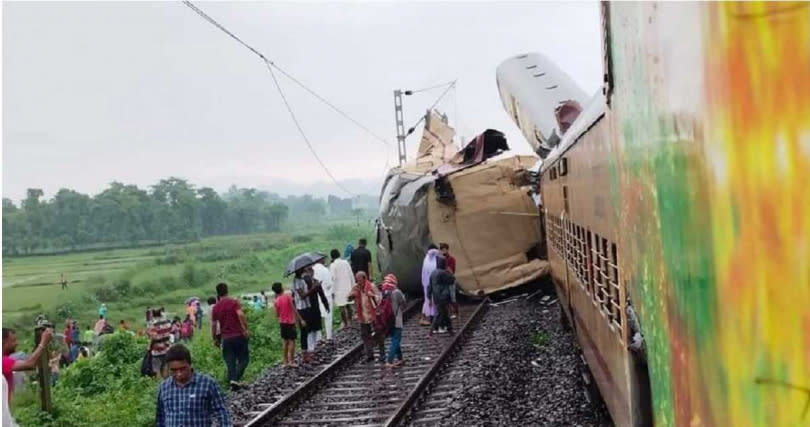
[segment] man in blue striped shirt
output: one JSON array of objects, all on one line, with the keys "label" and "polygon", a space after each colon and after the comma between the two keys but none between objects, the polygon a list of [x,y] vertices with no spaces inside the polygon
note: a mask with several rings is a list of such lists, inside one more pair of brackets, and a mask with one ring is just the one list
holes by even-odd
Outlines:
[{"label": "man in blue striped shirt", "polygon": [[166,360],[171,376],[163,381],[159,387],[157,397],[157,427],[211,427],[214,414],[218,419],[220,427],[233,427],[230,416],[225,404],[224,396],[215,380],[207,375],[194,372],[191,366],[191,357],[187,348],[181,344],[176,344],[169,349],[166,355]]}]

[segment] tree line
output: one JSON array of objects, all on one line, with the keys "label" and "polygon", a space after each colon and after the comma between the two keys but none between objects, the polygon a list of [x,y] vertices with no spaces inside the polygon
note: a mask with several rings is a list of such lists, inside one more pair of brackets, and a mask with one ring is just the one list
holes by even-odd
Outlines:
[{"label": "tree line", "polygon": [[[233,186],[222,196],[210,187],[197,188],[183,179],[173,177],[161,180],[147,190],[113,181],[104,191],[92,197],[69,189],[61,189],[49,200],[44,200],[42,189],[28,189],[26,197],[18,207],[10,199],[2,198],[2,250],[4,255],[16,255],[151,243],[185,242],[216,235],[279,231],[290,212],[290,208],[278,195],[250,188],[238,188]],[[312,198],[287,197],[296,203],[295,210],[312,208]],[[322,203],[315,210],[323,213]]]}]

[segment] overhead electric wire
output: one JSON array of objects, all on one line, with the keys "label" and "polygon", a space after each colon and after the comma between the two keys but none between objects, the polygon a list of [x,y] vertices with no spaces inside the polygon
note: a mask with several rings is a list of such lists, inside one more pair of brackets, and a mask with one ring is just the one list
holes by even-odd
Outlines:
[{"label": "overhead electric wire", "polygon": [[325,98],[310,88],[262,54],[262,53],[245,42],[216,21],[188,0],[184,0],[183,3],[193,10],[204,19],[228,35],[265,61],[299,86],[305,90],[339,114],[372,136],[385,144],[390,145],[390,142],[380,136],[336,106]]},{"label": "overhead electric wire", "polygon": [[348,194],[353,196],[354,194],[343,186],[338,181],[320,158],[303,130],[282,89],[272,69],[275,68],[285,76],[301,87],[344,117],[365,131],[390,147],[390,142],[379,136],[317,93],[308,87],[270,60],[259,51],[242,40],[204,12],[188,0],[182,2],[205,20],[225,33],[263,60],[269,71],[276,87],[296,127],[307,146],[317,161],[334,183],[339,188]]},{"label": "overhead electric wire", "polygon": [[[453,80],[455,81],[450,82],[448,86],[436,100],[428,109],[428,112],[432,110],[443,98],[450,90],[455,87],[457,80]],[[412,134],[415,129],[421,122],[425,120],[425,115],[422,115],[418,121],[412,126],[408,130],[406,136]]]},{"label": "overhead electric wire", "polygon": [[443,87],[448,85],[452,85],[456,82],[454,79],[454,81],[442,83],[443,84],[439,84],[425,88],[415,90],[405,91],[410,95],[435,89]]},{"label": "overhead electric wire", "polygon": [[290,105],[277,79],[268,60],[266,64],[275,85],[284,103],[286,108],[289,113],[299,132],[313,156],[315,158],[326,173],[332,180],[336,186],[351,196],[355,195],[338,182],[338,181],[320,158],[308,139]]}]

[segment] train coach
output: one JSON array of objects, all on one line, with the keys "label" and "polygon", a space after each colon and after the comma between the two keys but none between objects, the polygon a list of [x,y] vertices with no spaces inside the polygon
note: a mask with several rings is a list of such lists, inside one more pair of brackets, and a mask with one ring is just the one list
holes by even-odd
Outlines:
[{"label": "train coach", "polygon": [[810,176],[810,6],[806,3],[601,3],[604,85],[591,99],[557,100],[555,123],[530,108],[554,92],[554,85],[534,83],[547,77],[542,65],[548,60],[532,53],[509,58],[498,68],[498,87],[506,110],[528,138],[536,140],[540,156],[538,197],[546,236],[551,273],[565,316],[573,328],[589,368],[616,425],[810,425]]}]

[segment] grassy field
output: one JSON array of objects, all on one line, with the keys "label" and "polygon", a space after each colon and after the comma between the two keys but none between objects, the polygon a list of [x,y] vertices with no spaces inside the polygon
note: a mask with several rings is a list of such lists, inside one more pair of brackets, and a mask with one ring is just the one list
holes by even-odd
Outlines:
[{"label": "grassy field", "polygon": [[[232,295],[268,290],[274,281],[280,281],[288,287],[290,280],[283,277],[283,269],[293,256],[306,251],[328,252],[332,247],[342,251],[347,243],[355,243],[358,237],[372,238],[369,225],[351,222],[302,226],[280,233],[216,237],[189,244],[133,249],[123,249],[62,255],[3,258],[3,324],[22,331],[31,330],[35,317],[41,313],[61,327],[66,317],[78,319],[82,330],[95,322],[98,305],[103,302],[107,304],[109,321],[116,323],[124,319],[135,328],[144,327],[144,311],[149,307],[164,306],[170,314],[182,315],[184,301],[193,295],[204,300],[214,295],[214,285],[223,280],[230,285]],[[68,288],[63,291],[57,281],[63,272],[69,282]]]},{"label": "grassy field", "polygon": [[[59,255],[3,259],[3,325],[16,328],[21,341],[20,350],[25,351],[31,348],[33,320],[41,312],[61,329],[67,316],[77,319],[83,329],[93,325],[100,302],[107,303],[109,321],[127,320],[136,330],[144,327],[144,311],[149,307],[164,306],[170,314],[184,314],[184,300],[193,295],[205,299],[214,294],[214,285],[220,281],[229,283],[232,295],[268,290],[272,282],[279,281],[289,287],[290,279],[283,277],[284,268],[290,259],[301,252],[339,250],[361,237],[372,239],[371,224],[351,222],[292,227],[281,233],[210,238],[194,243],[137,249],[126,249]],[[22,426],[153,425],[157,380],[139,376],[139,363],[146,345],[146,340],[116,333],[96,357],[77,362],[62,371],[60,379],[53,391],[55,414],[40,413],[36,387],[16,390],[12,400],[12,412]],[[247,311],[251,330],[251,361],[244,379],[250,381],[269,365],[279,360],[281,343],[273,310],[259,312]],[[218,349],[212,345],[206,317],[203,333],[197,333],[189,344],[195,368],[225,382],[224,366]],[[64,273],[70,283],[66,291],[57,283],[60,273]]]}]

